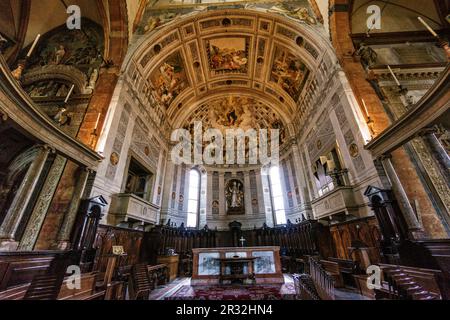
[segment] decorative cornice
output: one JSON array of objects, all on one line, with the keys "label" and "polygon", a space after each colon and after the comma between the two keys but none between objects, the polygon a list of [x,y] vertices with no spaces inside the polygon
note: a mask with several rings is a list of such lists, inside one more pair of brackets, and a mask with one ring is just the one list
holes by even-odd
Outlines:
[{"label": "decorative cornice", "polygon": [[405,114],[396,122],[389,127],[373,140],[364,147],[371,152],[373,156],[377,158],[383,155],[388,154],[406,143],[412,139],[424,128],[429,126],[450,108],[450,65],[446,69],[442,74],[441,78],[437,80],[435,84],[422,98],[417,104],[410,108],[409,112]]}]

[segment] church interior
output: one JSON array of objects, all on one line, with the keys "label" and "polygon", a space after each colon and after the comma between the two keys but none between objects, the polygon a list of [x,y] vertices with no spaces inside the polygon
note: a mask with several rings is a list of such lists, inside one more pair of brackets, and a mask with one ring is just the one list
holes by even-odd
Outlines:
[{"label": "church interior", "polygon": [[[450,109],[449,73],[450,1],[446,0],[254,0],[1,0],[0,9],[0,300],[450,300]],[[240,138],[228,133],[244,133]]]}]

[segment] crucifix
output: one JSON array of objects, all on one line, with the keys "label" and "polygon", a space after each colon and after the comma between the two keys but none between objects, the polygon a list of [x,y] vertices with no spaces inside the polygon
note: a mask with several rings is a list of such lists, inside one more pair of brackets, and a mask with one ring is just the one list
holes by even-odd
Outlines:
[{"label": "crucifix", "polygon": [[244,242],[247,240],[243,238],[243,237],[242,235],[239,241],[241,242],[241,247],[244,247]]}]

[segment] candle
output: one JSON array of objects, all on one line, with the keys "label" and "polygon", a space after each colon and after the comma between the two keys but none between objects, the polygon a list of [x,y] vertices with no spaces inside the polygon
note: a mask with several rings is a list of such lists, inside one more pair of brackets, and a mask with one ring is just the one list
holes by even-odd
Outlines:
[{"label": "candle", "polygon": [[96,123],[94,129],[94,131],[97,130],[100,117],[101,114],[99,113],[97,117]]},{"label": "candle", "polygon": [[67,103],[74,89],[75,85],[73,84],[67,95],[65,100],[64,103]]},{"label": "candle", "polygon": [[402,86],[401,85],[399,81],[395,75],[393,71],[389,65],[387,66],[396,83],[398,86]]},{"label": "candle", "polygon": [[364,99],[362,99],[362,101],[367,118],[368,116],[369,118],[369,113],[366,105]]},{"label": "candle", "polygon": [[29,51],[28,52],[26,57],[30,57],[34,49],[37,44],[37,42],[38,42],[41,35],[39,34],[38,34],[35,39]]},{"label": "candle", "polygon": [[439,38],[438,34],[429,26],[431,25],[429,25],[420,17],[418,17],[418,19],[430,32],[434,37]]}]

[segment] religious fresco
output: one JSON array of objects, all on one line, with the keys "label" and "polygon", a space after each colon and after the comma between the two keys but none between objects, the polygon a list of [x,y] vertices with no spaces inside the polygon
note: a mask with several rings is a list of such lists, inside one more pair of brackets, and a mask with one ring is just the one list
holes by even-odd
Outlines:
[{"label": "religious fresco", "polygon": [[139,35],[147,34],[175,19],[180,16],[180,13],[170,10],[162,11],[158,11],[146,10],[139,25],[136,30],[136,33]]},{"label": "religious fresco", "polygon": [[[297,20],[301,23],[305,23],[311,25],[317,24],[318,20],[308,1],[306,0],[284,1],[280,3],[279,1],[254,3],[246,1],[239,2],[241,1],[232,1],[233,3],[214,1],[183,1],[179,0],[153,1],[149,0],[137,26],[136,30],[136,34],[141,35],[147,34],[162,27],[168,23],[188,14],[190,15],[211,10],[228,9],[241,9],[258,11],[278,14],[288,18]],[[182,5],[181,8],[176,6]]]},{"label": "religious fresco", "polygon": [[254,251],[253,253],[252,251],[252,256],[256,258],[254,266],[255,266],[255,273],[258,274],[271,274],[276,273],[275,266],[275,261],[273,251]]},{"label": "religious fresco", "polygon": [[154,70],[150,77],[151,84],[153,89],[152,92],[152,97],[155,102],[168,108],[173,101],[181,92],[189,86],[185,68],[180,52],[178,51],[169,56],[169,57]]},{"label": "religious fresco", "polygon": [[286,134],[286,130],[281,120],[277,114],[273,112],[272,108],[253,98],[230,95],[230,96],[211,100],[201,106],[193,112],[186,122],[189,123],[184,127],[193,133],[195,121],[201,121],[204,130],[211,128],[218,129],[225,135],[227,129],[241,129],[245,131],[251,129],[280,129],[280,144],[283,141]]},{"label": "religious fresco", "polygon": [[275,49],[274,58],[270,78],[271,82],[275,83],[290,95],[294,101],[298,100],[307,80],[309,73],[309,71],[303,61],[295,56],[286,49],[276,46]]},{"label": "religious fresco", "polygon": [[[98,70],[103,62],[102,55],[104,51],[104,46],[103,31],[102,27],[87,19],[82,20],[83,30],[68,30],[65,24],[49,32],[43,36],[34,53],[29,60],[27,70],[31,70],[34,68],[63,65],[75,67],[86,75],[87,79],[86,87],[94,87],[98,77]],[[23,55],[28,51],[24,50]]]},{"label": "religious fresco", "polygon": [[251,41],[246,37],[225,37],[221,38],[211,39],[206,41],[206,49],[209,61],[211,71],[215,74],[232,73],[246,73],[248,69],[249,43]]},{"label": "religious fresco", "polygon": [[269,2],[264,3],[248,4],[246,5],[246,9],[253,9],[261,11],[263,10],[269,13],[274,13],[293,19],[297,20],[302,23],[313,25],[317,24],[318,21],[314,14],[314,13],[309,4],[308,0],[297,0],[295,1]]},{"label": "religious fresco", "polygon": [[198,266],[198,273],[200,276],[219,275],[220,273],[220,264],[219,260],[220,256],[219,252],[209,252],[211,253],[205,252],[207,253],[200,253],[199,255]]}]

